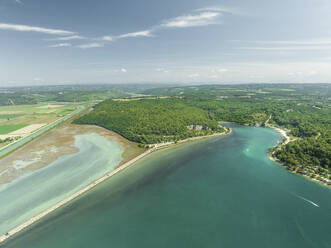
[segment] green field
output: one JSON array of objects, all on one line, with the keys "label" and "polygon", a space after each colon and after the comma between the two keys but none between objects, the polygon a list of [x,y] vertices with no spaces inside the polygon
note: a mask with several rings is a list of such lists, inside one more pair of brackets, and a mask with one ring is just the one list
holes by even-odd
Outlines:
[{"label": "green field", "polygon": [[24,124],[14,124],[12,125],[4,125],[0,126],[0,133],[1,135],[8,134],[12,132],[20,129],[28,125]]},{"label": "green field", "polygon": [[43,123],[47,124],[52,122],[66,115],[71,113],[77,109],[77,108],[83,104],[71,103],[67,103],[45,102],[47,103],[42,103],[31,105],[2,106],[0,106],[0,126],[10,126],[18,124],[38,124]]},{"label": "green field", "polygon": [[23,115],[24,114],[0,114],[0,119],[5,119],[9,120]]}]

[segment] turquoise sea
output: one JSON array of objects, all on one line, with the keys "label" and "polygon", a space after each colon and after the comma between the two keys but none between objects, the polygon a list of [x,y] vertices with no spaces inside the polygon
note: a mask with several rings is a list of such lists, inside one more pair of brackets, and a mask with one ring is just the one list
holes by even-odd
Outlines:
[{"label": "turquoise sea", "polygon": [[279,141],[281,136],[272,129],[252,127],[233,126],[233,133],[229,136],[212,138],[178,146],[154,153],[133,166],[101,184],[69,204],[56,211],[6,242],[2,247],[29,248],[60,248],[105,247],[127,248],[172,247],[213,247],[236,248],[240,247],[267,248],[304,248],[308,247],[331,248],[331,190],[296,175],[291,174],[281,167],[268,159],[267,150]]}]

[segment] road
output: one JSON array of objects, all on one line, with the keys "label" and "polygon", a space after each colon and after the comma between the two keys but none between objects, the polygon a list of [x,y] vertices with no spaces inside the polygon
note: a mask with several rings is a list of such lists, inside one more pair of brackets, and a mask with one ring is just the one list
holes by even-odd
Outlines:
[{"label": "road", "polygon": [[22,146],[33,139],[49,130],[54,127],[58,125],[81,112],[87,108],[83,106],[78,106],[78,108],[73,112],[65,116],[64,117],[49,124],[43,128],[35,132],[28,136],[18,140],[17,141],[6,146],[1,149],[0,150],[0,159],[8,154],[14,150]]}]

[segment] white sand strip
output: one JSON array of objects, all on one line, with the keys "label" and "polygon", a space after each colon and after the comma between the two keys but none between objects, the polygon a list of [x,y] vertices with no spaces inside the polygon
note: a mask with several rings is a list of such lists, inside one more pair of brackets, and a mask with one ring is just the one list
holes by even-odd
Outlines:
[{"label": "white sand strip", "polygon": [[285,130],[275,127],[273,127],[273,129],[280,133],[283,138],[285,138],[284,146],[285,145],[287,144],[291,141],[290,138],[287,134]]}]

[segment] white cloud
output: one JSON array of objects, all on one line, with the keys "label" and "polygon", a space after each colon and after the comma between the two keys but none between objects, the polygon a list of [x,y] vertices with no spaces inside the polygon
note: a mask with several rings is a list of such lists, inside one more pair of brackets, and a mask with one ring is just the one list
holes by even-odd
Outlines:
[{"label": "white cloud", "polygon": [[45,81],[43,79],[39,77],[36,77],[32,80],[36,82],[40,82]]},{"label": "white cloud", "polygon": [[225,73],[229,71],[229,69],[225,68],[211,68],[210,71],[216,75],[217,74],[221,74]]},{"label": "white cloud", "polygon": [[200,74],[196,73],[192,74],[189,74],[188,77],[191,78],[196,78],[200,76]]},{"label": "white cloud", "polygon": [[223,73],[230,71],[229,70],[225,68],[220,68],[219,67],[218,72]]},{"label": "white cloud", "polygon": [[133,38],[138,37],[152,37],[152,30],[142,30],[144,31],[140,31],[128,33],[116,36],[103,36],[100,40],[112,42],[113,41],[120,39],[128,38],[133,37]]},{"label": "white cloud", "polygon": [[265,41],[261,40],[255,41],[243,41],[245,42],[261,44],[282,45],[322,45],[331,45],[331,39],[329,38],[325,38],[327,39],[318,39],[300,40],[277,40],[269,41],[271,40]]},{"label": "white cloud", "polygon": [[72,35],[74,36],[59,37],[52,39],[46,39],[48,40],[61,41],[76,40],[86,39],[85,37],[78,35]]},{"label": "white cloud", "polygon": [[107,41],[112,41],[115,39],[111,36],[104,36],[103,35],[102,40]]},{"label": "white cloud", "polygon": [[181,28],[190,27],[205,26],[220,23],[219,17],[221,16],[221,12],[212,12],[208,11],[210,12],[204,12],[194,15],[187,15],[181,16],[171,19],[165,21],[160,25],[161,27],[174,28]]},{"label": "white cloud", "polygon": [[127,71],[127,69],[123,68],[121,68],[121,72],[126,73]]},{"label": "white cloud", "polygon": [[275,47],[240,47],[237,49],[246,50],[273,50],[277,51],[288,50],[330,50],[331,48],[331,46],[279,46]]},{"label": "white cloud", "polygon": [[318,72],[314,70],[311,70],[309,73],[309,75],[312,75],[310,76],[318,74]]},{"label": "white cloud", "polygon": [[36,32],[48,34],[57,35],[71,35],[75,33],[73,32],[64,30],[56,29],[50,29],[41,27],[22,25],[12,24],[4,23],[0,23],[0,30],[9,30],[27,32]]},{"label": "white cloud", "polygon": [[53,48],[64,47],[69,47],[72,45],[69,43],[61,43],[57,44],[51,45],[49,47]]},{"label": "white cloud", "polygon": [[156,68],[155,71],[160,72],[167,73],[170,71],[163,69],[165,68]]},{"label": "white cloud", "polygon": [[97,48],[104,47],[104,44],[95,42],[94,43],[90,43],[79,45],[77,47],[82,49]]},{"label": "white cloud", "polygon": [[[153,33],[161,29],[170,28],[179,28],[192,27],[205,26],[213,24],[221,24],[221,19],[222,13],[232,13],[230,9],[223,8],[219,7],[209,7],[195,10],[193,14],[180,16],[170,19],[163,21],[161,24],[153,26],[152,28],[140,31],[123,34],[115,36],[104,36],[100,38],[97,38],[97,40],[109,41],[110,42],[125,38],[148,37],[154,37]],[[196,13],[199,11],[201,13]]]},{"label": "white cloud", "polygon": [[235,11],[229,8],[222,7],[216,6],[211,6],[207,7],[201,8],[194,10],[199,12],[204,11],[202,12],[206,11],[219,12],[230,13],[234,13]]},{"label": "white cloud", "polygon": [[22,4],[22,1],[20,0],[15,0],[16,3],[21,4]]},{"label": "white cloud", "polygon": [[329,38],[323,38],[325,39],[320,39],[298,40],[265,40],[267,41],[259,40],[254,41],[236,40],[232,40],[233,42],[242,43],[248,44],[248,46],[242,46],[237,48],[237,49],[246,50],[272,50],[276,51],[295,50],[330,50],[331,46],[331,39]]},{"label": "white cloud", "polygon": [[118,36],[118,38],[122,38],[135,37],[150,37],[154,36],[152,34],[152,30],[144,30],[142,31],[134,32],[121,35]]}]

